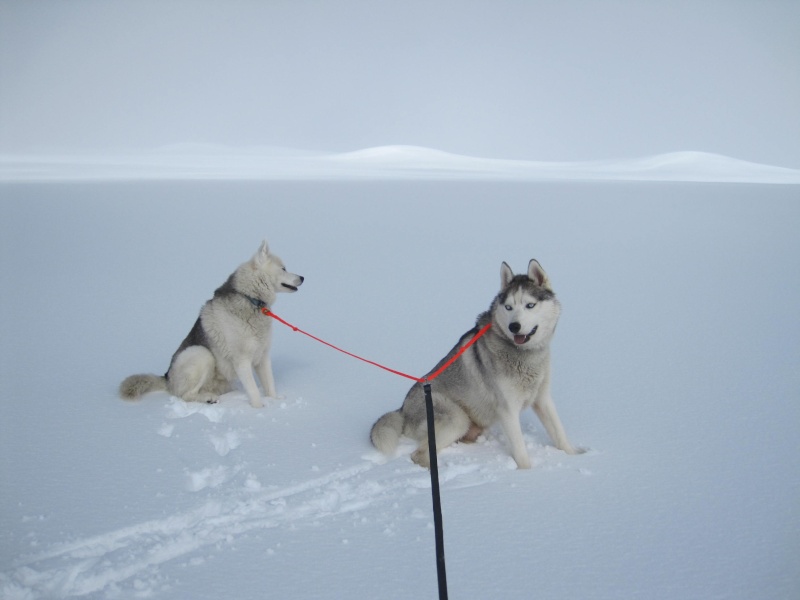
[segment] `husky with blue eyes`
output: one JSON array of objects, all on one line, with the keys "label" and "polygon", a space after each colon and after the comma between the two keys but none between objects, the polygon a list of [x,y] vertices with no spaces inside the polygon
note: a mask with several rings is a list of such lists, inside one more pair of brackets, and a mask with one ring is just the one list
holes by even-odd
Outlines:
[{"label": "husky with blue eyes", "polygon": [[[501,289],[488,310],[478,316],[475,327],[463,335],[459,341],[431,372],[435,371],[452,357],[484,327],[491,323],[489,330],[442,374],[431,382],[437,452],[458,441],[474,442],[484,430],[499,422],[510,445],[510,452],[519,469],[529,469],[531,464],[520,425],[520,413],[528,407],[533,409],[556,447],[570,455],[581,452],[569,442],[550,395],[550,345],[560,313],[560,307],[547,276],[538,261],[530,260],[527,273],[515,275],[506,262],[501,264]],[[410,458],[420,466],[429,467],[426,407],[422,383],[416,383],[409,391],[400,409],[383,415],[372,427],[370,438],[376,448],[388,456],[394,453],[402,435],[415,440],[419,445]]]}]

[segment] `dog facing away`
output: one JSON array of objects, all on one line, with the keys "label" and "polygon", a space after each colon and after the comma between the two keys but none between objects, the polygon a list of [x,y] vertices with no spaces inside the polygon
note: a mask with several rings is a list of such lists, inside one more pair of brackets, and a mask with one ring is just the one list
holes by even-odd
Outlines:
[{"label": "dog facing away", "polygon": [[[557,448],[569,454],[580,453],[570,444],[555,408],[550,392],[550,345],[560,313],[560,307],[545,271],[536,260],[530,260],[527,275],[515,275],[504,261],[501,267],[501,289],[488,310],[478,316],[475,328],[464,334],[454,348],[430,372],[435,371],[461,349],[482,328],[491,322],[491,328],[453,364],[431,383],[437,452],[458,441],[474,442],[484,430],[499,421],[509,442],[511,454],[519,469],[531,468],[520,424],[520,412],[531,406]],[[404,435],[417,441],[420,445],[411,455],[412,461],[426,468],[430,466],[424,393],[422,383],[416,383],[407,394],[401,408],[380,417],[371,429],[370,437],[374,447],[389,456],[396,450],[400,437]]]},{"label": "dog facing away", "polygon": [[197,321],[172,358],[169,368],[164,376],[142,374],[129,376],[120,385],[119,393],[122,398],[132,400],[152,391],[166,391],[187,401],[215,403],[221,394],[231,391],[238,377],[253,407],[260,408],[264,405],[253,374],[254,369],[267,397],[277,397],[269,352],[271,343],[272,319],[264,315],[260,309],[272,307],[278,292],[296,292],[304,280],[302,276],[287,272],[281,259],[270,252],[265,240],[251,259],[238,267],[203,306]]}]

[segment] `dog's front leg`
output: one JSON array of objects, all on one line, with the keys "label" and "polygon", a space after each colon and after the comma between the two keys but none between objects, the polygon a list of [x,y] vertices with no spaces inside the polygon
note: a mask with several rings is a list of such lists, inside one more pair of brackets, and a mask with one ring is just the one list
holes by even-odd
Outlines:
[{"label": "dog's front leg", "polygon": [[264,405],[259,392],[258,387],[254,378],[252,366],[248,360],[235,365],[235,370],[237,375],[243,386],[252,407],[261,409]]},{"label": "dog's front leg", "polygon": [[547,396],[538,398],[533,408],[556,447],[568,454],[578,454],[581,452],[574,448],[568,439],[563,426],[558,415],[551,397],[548,393]]},{"label": "dog's front leg", "polygon": [[267,397],[277,398],[277,395],[271,361],[269,354],[265,353],[262,359],[257,363],[255,368],[262,386]]},{"label": "dog's front leg", "polygon": [[561,450],[569,454],[578,454],[581,452],[574,448],[568,439],[552,399],[550,392],[550,383],[548,374],[542,384],[533,405],[533,409],[556,447]]},{"label": "dog's front leg", "polygon": [[519,413],[506,407],[500,410],[500,423],[508,439],[512,456],[520,469],[531,469],[531,463],[524,440],[520,423]]}]

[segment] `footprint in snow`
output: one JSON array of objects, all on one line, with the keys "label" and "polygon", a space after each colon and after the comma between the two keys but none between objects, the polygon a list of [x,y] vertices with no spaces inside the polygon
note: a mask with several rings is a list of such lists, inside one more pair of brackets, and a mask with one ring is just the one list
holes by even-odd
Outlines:
[{"label": "footprint in snow", "polygon": [[221,436],[211,435],[210,440],[217,454],[221,456],[225,456],[232,450],[236,449],[241,443],[241,439],[238,431],[232,430]]}]

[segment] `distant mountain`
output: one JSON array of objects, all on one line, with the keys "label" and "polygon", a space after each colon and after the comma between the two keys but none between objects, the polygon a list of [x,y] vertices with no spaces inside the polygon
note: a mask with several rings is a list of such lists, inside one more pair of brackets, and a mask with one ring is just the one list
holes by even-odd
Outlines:
[{"label": "distant mountain", "polygon": [[148,152],[83,156],[0,156],[0,181],[153,179],[157,180],[194,179],[300,180],[305,179],[472,179],[538,181],[579,180],[725,182],[800,184],[800,170],[759,164],[710,153],[689,151],[668,153],[645,158],[575,162],[551,162],[470,157],[418,146],[395,145],[370,148],[346,153],[325,153],[273,147],[252,147],[244,148],[195,144],[176,144]]},{"label": "distant mountain", "polygon": [[690,151],[669,153],[644,158],[577,162],[555,162],[489,159],[458,155],[428,148],[411,146],[384,146],[330,156],[332,160],[345,162],[365,168],[375,168],[424,171],[443,174],[467,173],[493,178],[531,179],[628,180],[734,182],[787,183],[800,183],[800,170],[753,163],[716,154]]}]

